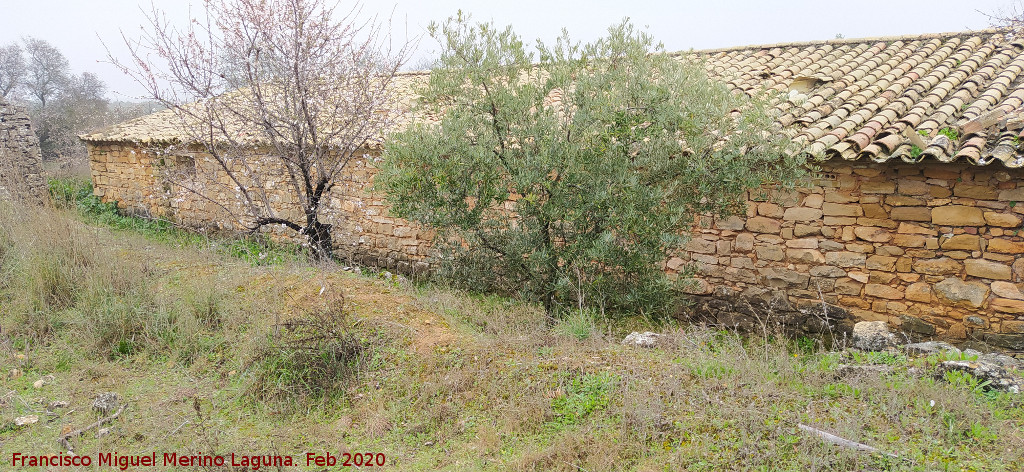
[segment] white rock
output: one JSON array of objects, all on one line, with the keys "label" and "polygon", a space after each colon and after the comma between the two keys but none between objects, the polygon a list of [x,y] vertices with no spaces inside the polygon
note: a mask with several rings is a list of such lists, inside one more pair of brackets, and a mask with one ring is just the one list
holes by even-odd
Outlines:
[{"label": "white rock", "polygon": [[656,346],[659,339],[664,336],[650,331],[641,333],[639,332],[632,332],[623,339],[622,344],[648,348],[652,348]]},{"label": "white rock", "polygon": [[863,321],[855,324],[853,330],[853,343],[856,348],[868,351],[880,351],[896,346],[896,337],[888,328],[887,324],[883,321]]},{"label": "white rock", "polygon": [[29,415],[27,416],[17,417],[14,421],[16,426],[21,426],[33,424],[39,422],[39,417],[36,415]]}]

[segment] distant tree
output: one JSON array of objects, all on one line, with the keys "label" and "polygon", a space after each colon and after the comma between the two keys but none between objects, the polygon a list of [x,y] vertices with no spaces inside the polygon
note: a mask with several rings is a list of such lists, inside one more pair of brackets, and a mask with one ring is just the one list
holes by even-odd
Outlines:
[{"label": "distant tree", "polygon": [[69,63],[65,56],[55,47],[47,41],[37,38],[27,37],[23,39],[25,55],[27,55],[25,81],[24,86],[28,94],[35,99],[39,107],[46,107],[48,102],[67,84],[69,73]]},{"label": "distant tree", "polygon": [[681,61],[669,54],[649,36],[625,22],[609,29],[606,37],[582,46],[563,35],[553,46],[538,41],[534,55],[511,29],[498,29],[491,23],[472,24],[461,16],[428,28],[443,50],[424,91],[422,112],[444,117],[439,124],[420,124],[389,138],[378,184],[392,204],[392,213],[437,228],[440,267],[451,279],[474,289],[516,294],[541,302],[551,317],[566,307],[588,306],[645,313],[664,313],[681,288],[661,270],[667,254],[679,246],[698,214],[733,215],[745,209],[745,191],[768,183],[791,182],[803,171],[802,161],[788,154],[790,143],[774,129],[764,101],[731,91],[726,85],[709,79],[700,64]]},{"label": "distant tree", "polygon": [[26,67],[21,47],[16,43],[0,46],[0,97],[11,98],[19,89],[22,85],[26,74]]},{"label": "distant tree", "polygon": [[1009,4],[995,11],[988,12],[977,10],[988,18],[990,25],[995,28],[1009,29],[1019,34],[1024,30],[1024,3],[1018,0],[1009,3]]},{"label": "distant tree", "polygon": [[83,164],[87,156],[86,149],[77,136],[112,124],[108,114],[109,102],[106,97],[106,86],[94,73],[86,72],[79,75],[72,75],[66,78],[62,87],[46,107],[37,108],[35,112],[39,118],[37,132],[40,136],[40,144],[43,154],[51,158],[64,160],[68,164]]},{"label": "distant tree", "polygon": [[[285,227],[306,238],[314,258],[327,259],[333,255],[332,227],[322,219],[330,203],[328,196],[338,182],[348,162],[377,140],[395,119],[393,79],[407,57],[407,47],[386,51],[390,39],[377,21],[359,20],[357,7],[345,13],[321,0],[206,0],[204,17],[181,29],[167,23],[162,13],[154,9],[141,37],[127,41],[133,55],[129,61],[110,59],[146,88],[149,98],[173,111],[185,146],[199,146],[205,155],[195,158],[192,174],[174,183],[225,210],[235,223],[255,232],[268,226]],[[282,192],[299,207],[283,209],[273,203]],[[236,195],[239,202],[225,202],[222,195]]]}]

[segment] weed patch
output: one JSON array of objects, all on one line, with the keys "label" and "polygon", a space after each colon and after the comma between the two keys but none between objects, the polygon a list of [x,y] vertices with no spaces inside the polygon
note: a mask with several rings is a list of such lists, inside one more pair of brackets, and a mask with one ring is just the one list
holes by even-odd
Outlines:
[{"label": "weed patch", "polygon": [[352,382],[372,357],[368,344],[354,334],[348,322],[341,294],[328,294],[332,299],[325,301],[323,307],[309,311],[276,327],[275,332],[268,337],[267,344],[257,354],[250,368],[247,395],[254,400],[279,407],[294,408],[307,407],[313,404],[327,404],[343,391],[345,386]]}]

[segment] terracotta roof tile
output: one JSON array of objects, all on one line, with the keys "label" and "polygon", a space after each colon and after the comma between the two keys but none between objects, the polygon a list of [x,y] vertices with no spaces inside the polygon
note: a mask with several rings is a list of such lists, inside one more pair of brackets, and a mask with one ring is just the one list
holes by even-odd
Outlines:
[{"label": "terracotta roof tile", "polygon": [[[947,162],[962,160],[981,166],[998,161],[1008,167],[1024,167],[1024,125],[1024,44],[999,30],[980,31],[881,38],[851,39],[738,47],[678,53],[681,60],[702,60],[709,75],[740,91],[773,90],[780,92],[773,100],[779,131],[808,146],[807,152],[817,158],[918,162],[923,158]],[[86,141],[157,140],[174,136],[166,111],[81,137]],[[396,85],[409,88],[413,82],[425,79],[425,74],[406,74]],[[913,145],[909,137],[919,135],[925,150]]]}]

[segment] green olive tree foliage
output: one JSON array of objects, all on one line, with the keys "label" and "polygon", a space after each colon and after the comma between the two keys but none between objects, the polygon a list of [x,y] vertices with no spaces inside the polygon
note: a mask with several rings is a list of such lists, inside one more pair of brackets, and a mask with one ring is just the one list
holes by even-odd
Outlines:
[{"label": "green olive tree foliage", "polygon": [[423,116],[441,116],[440,123],[423,122],[389,138],[378,184],[393,205],[392,213],[436,228],[439,269],[447,278],[471,288],[516,294],[541,302],[550,315],[568,306],[663,315],[680,291],[680,283],[663,274],[664,259],[686,239],[682,236],[700,214],[729,215],[745,210],[744,191],[768,183],[791,182],[803,171],[802,163],[772,124],[764,102],[731,91],[727,86],[709,79],[701,65],[667,54],[650,36],[626,22],[609,28],[607,36],[587,45],[572,42],[565,32],[552,46],[539,42],[533,54],[510,28],[497,30],[493,24],[472,24],[460,16],[430,27],[431,34],[442,44],[441,57],[421,95]]}]

